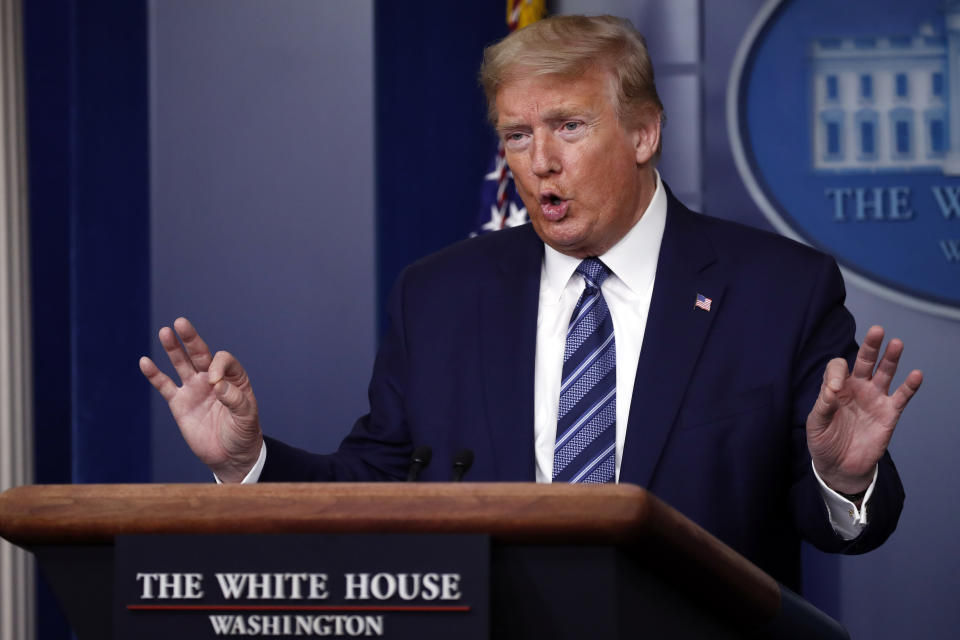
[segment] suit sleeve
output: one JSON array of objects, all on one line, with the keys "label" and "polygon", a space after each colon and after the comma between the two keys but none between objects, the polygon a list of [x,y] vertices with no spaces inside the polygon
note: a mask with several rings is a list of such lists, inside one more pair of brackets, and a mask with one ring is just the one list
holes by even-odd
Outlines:
[{"label": "suit sleeve", "polygon": [[854,338],[855,322],[844,305],[845,293],[842,277],[834,260],[824,255],[811,294],[794,364],[793,415],[794,478],[790,498],[795,525],[804,538],[823,551],[856,554],[876,548],[886,540],[896,527],[904,500],[904,489],[888,452],[879,460],[876,486],[867,506],[867,525],[857,538],[847,541],[835,532],[830,524],[820,489],[812,470],[805,429],[806,419],[818,395],[824,370],[829,360],[837,356],[845,357],[852,368],[858,348]]}]

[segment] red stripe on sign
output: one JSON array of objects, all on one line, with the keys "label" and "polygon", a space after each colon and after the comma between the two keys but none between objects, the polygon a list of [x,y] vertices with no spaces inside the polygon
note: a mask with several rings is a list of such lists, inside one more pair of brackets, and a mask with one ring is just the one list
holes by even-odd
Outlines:
[{"label": "red stripe on sign", "polygon": [[298,606],[294,605],[138,605],[134,604],[125,606],[127,610],[134,611],[355,611],[430,612],[467,612],[471,610],[471,606],[409,606],[397,605],[367,606],[359,605],[355,606],[313,605]]}]

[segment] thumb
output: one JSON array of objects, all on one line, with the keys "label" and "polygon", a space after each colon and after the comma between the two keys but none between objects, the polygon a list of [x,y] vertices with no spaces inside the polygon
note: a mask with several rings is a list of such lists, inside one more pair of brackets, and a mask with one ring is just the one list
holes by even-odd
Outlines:
[{"label": "thumb", "polygon": [[214,385],[214,391],[219,401],[225,405],[234,416],[247,416],[250,412],[250,408],[246,398],[239,388],[223,379],[222,379]]}]

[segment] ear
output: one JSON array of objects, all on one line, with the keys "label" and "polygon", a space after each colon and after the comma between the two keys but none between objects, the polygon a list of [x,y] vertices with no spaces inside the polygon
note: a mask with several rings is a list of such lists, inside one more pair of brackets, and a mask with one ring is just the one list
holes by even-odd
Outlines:
[{"label": "ear", "polygon": [[638,166],[645,165],[658,155],[660,150],[661,122],[660,113],[654,110],[644,112],[638,119],[638,124],[634,132],[634,145],[636,162]]}]

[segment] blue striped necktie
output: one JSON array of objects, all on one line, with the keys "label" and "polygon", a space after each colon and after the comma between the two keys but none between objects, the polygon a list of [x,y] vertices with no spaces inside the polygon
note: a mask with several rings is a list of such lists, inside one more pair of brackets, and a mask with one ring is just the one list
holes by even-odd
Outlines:
[{"label": "blue striped necktie", "polygon": [[581,262],[576,271],[584,278],[586,285],[573,312],[567,332],[558,413],[557,436],[554,453],[553,482],[583,482],[596,483],[613,482],[615,477],[616,391],[616,352],[612,319],[600,288],[611,272],[598,258],[587,258]]}]

